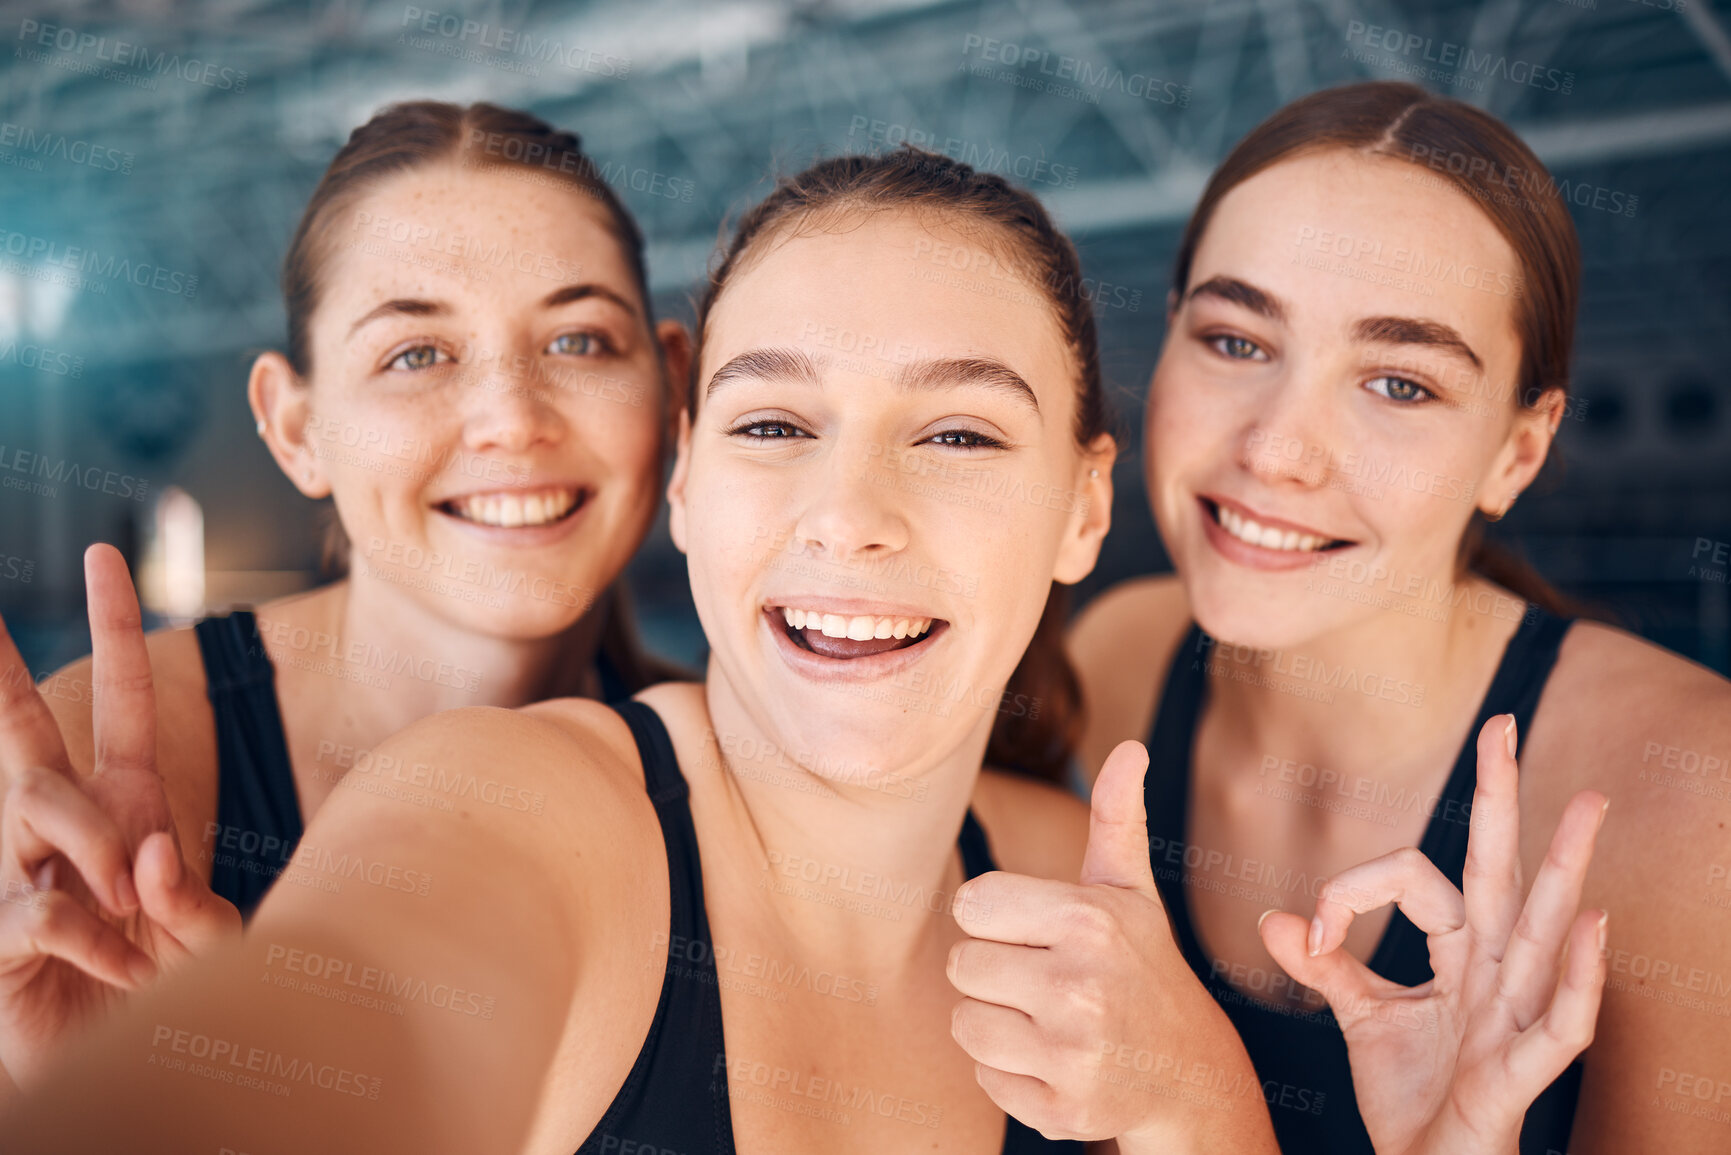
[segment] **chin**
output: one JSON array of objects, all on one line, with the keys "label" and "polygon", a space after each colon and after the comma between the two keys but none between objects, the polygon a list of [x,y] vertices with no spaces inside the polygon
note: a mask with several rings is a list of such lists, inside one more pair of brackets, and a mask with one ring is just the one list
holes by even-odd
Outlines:
[{"label": "chin", "polygon": [[1223,642],[1269,650],[1298,648],[1330,629],[1335,623],[1325,621],[1315,605],[1318,598],[1302,589],[1303,575],[1287,575],[1281,580],[1299,583],[1289,590],[1278,589],[1279,583],[1264,580],[1253,583],[1260,588],[1244,588],[1253,584],[1243,581],[1196,579],[1180,572],[1192,617],[1206,634]]}]

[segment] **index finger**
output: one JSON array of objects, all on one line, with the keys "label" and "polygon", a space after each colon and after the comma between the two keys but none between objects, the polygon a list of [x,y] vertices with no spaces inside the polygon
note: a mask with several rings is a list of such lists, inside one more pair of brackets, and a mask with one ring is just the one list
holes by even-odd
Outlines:
[{"label": "index finger", "polygon": [[92,644],[93,719],[96,773],[122,769],[154,769],[156,717],[151,668],[137,597],[123,558],[113,546],[96,543],[85,552],[85,565]]},{"label": "index finger", "polygon": [[45,767],[71,775],[71,766],[56,720],[39,693],[21,654],[0,616],[0,777],[0,786],[9,785],[22,770],[32,767]]},{"label": "index finger", "polygon": [[1072,900],[1082,888],[1074,884],[994,870],[974,878],[957,889],[952,912],[961,928],[973,938],[1011,944],[1043,947],[1056,945],[1065,939],[1065,912],[1072,909]]}]

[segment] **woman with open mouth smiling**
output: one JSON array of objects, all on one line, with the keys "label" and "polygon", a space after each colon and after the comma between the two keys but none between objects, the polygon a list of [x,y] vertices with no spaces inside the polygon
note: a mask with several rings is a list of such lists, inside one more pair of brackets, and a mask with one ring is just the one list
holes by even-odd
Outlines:
[{"label": "woman with open mouth smiling", "polygon": [[[1724,1149],[1731,1035],[1722,1025],[1725,919],[1701,908],[1726,859],[1724,803],[1703,800],[1716,787],[1678,768],[1731,750],[1731,694],[1724,679],[1616,629],[1568,619],[1543,584],[1479,545],[1483,519],[1498,520],[1539,472],[1566,409],[1580,258],[1567,208],[1536,156],[1489,114],[1404,84],[1375,83],[1316,93],[1282,109],[1243,140],[1215,172],[1180,243],[1165,340],[1146,408],[1147,490],[1176,575],[1127,583],[1092,604],[1071,635],[1089,709],[1083,764],[1091,767],[1125,736],[1149,734],[1151,857],[1185,958],[1238,1028],[1262,1078],[1284,1151],[1406,1150],[1431,1122],[1453,1120],[1497,1150],[1602,1152]],[[1458,1033],[1463,1004],[1579,1047],[1593,1039],[1594,1016],[1546,1006],[1611,971],[1597,1042],[1566,1073],[1466,1034],[1462,1053],[1498,1053],[1484,1078],[1450,1089],[1449,1071],[1418,1060],[1418,1034],[1384,1013],[1404,1009]],[[1497,987],[1499,959],[1536,985]],[[1508,854],[1468,845],[1501,830]],[[1387,1076],[1371,1094],[1353,1080],[1369,1069]],[[1592,873],[1584,862],[1609,805]]]},{"label": "woman with open mouth smiling", "polygon": [[[621,699],[657,679],[611,589],[655,518],[673,407],[669,383],[687,375],[690,342],[681,324],[652,320],[637,227],[573,137],[512,109],[419,102],[389,107],[353,133],[313,194],[284,262],[288,349],[257,357],[248,387],[259,433],[289,479],[309,498],[334,497],[349,576],[311,592],[143,639],[125,565],[109,546],[86,554],[95,656],[35,687],[4,630],[0,628],[0,769],[9,780],[7,879],[52,887],[35,902],[0,905],[0,1060],[15,1081],[33,1078],[56,1037],[184,956],[234,931],[299,853],[302,831],[353,766],[350,788],[379,790],[397,810],[449,805],[451,791],[488,783],[436,784],[421,767],[373,758],[374,748],[411,721],[456,705],[510,706],[570,694]],[[96,690],[111,708],[92,717]]]}]

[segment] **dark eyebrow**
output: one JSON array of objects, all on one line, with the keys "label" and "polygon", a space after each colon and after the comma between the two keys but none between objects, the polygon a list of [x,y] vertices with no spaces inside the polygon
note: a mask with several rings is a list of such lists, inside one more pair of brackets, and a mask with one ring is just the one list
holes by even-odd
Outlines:
[{"label": "dark eyebrow", "polygon": [[548,308],[592,297],[597,297],[612,302],[633,316],[637,315],[637,309],[632,303],[612,290],[604,286],[592,283],[582,283],[563,286],[555,290],[543,299],[542,308]]},{"label": "dark eyebrow", "polygon": [[351,327],[349,335],[351,337],[363,326],[386,315],[431,316],[445,315],[451,312],[450,307],[442,302],[417,299],[393,299],[380,304],[357,320]]},{"label": "dark eyebrow", "polygon": [[[399,298],[386,301],[358,319],[351,327],[350,337],[366,324],[387,315],[432,316],[448,315],[452,310],[446,303],[432,300]],[[541,308],[546,309],[592,297],[598,297],[612,302],[633,316],[637,316],[637,310],[631,302],[606,287],[591,283],[563,285],[541,300]]]},{"label": "dark eyebrow", "polygon": [[[902,366],[894,381],[900,389],[917,390],[970,385],[1005,391],[1024,401],[1038,414],[1039,406],[1033,390],[1021,376],[1004,364],[990,358],[950,358],[911,362]],[[828,359],[814,359],[800,350],[781,348],[753,349],[736,356],[716,370],[705,389],[705,398],[712,396],[719,389],[737,380],[777,378],[815,386],[821,383],[819,369]]]},{"label": "dark eyebrow", "polygon": [[988,358],[951,358],[912,362],[903,366],[897,374],[897,384],[904,389],[915,390],[969,385],[1004,391],[1026,402],[1037,415],[1040,411],[1034,391],[1020,375],[1002,363]]},{"label": "dark eyebrow", "polygon": [[1358,341],[1394,344],[1407,344],[1431,346],[1453,352],[1466,358],[1477,369],[1483,369],[1482,361],[1455,329],[1440,322],[1410,318],[1384,316],[1360,319],[1353,327],[1353,335]]},{"label": "dark eyebrow", "polygon": [[815,385],[820,381],[817,367],[810,357],[798,350],[781,348],[752,349],[733,358],[715,371],[705,389],[705,398],[709,397],[720,388],[737,380],[779,378]]},{"label": "dark eyebrow", "polygon": [[1229,277],[1214,277],[1193,287],[1186,295],[1186,302],[1200,295],[1211,296],[1240,305],[1270,320],[1285,324],[1286,318],[1285,310],[1277,298],[1245,282]]}]

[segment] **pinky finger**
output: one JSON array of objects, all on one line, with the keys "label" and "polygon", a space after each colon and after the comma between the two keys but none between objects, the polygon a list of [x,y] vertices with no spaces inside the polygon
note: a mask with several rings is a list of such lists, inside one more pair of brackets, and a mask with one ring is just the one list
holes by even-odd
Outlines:
[{"label": "pinky finger", "polygon": [[9,938],[21,933],[36,954],[57,958],[104,983],[127,990],[138,988],[156,975],[155,963],[113,926],[103,921],[78,901],[60,890],[38,891],[26,916],[26,926],[12,930]]},{"label": "pinky finger", "polygon": [[975,1062],[976,1081],[999,1108],[1049,1138],[1078,1138],[1078,1134],[1062,1129],[1062,1121],[1058,1120],[1058,1098],[1053,1088],[1042,1080],[1034,1076],[1004,1071],[979,1062]]},{"label": "pinky finger", "polygon": [[1603,957],[1607,912],[1589,910],[1578,915],[1568,937],[1568,955],[1560,981],[1545,1014],[1511,1041],[1508,1064],[1516,1079],[1530,1086],[1534,1094],[1555,1079],[1592,1042],[1606,977]]}]

